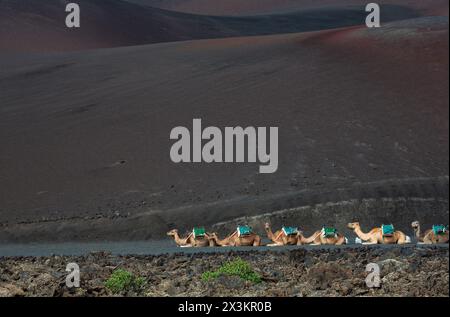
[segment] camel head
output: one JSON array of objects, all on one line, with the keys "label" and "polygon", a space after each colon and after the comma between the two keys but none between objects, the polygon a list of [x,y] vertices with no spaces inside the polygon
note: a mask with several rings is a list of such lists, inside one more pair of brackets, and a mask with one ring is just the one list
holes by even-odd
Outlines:
[{"label": "camel head", "polygon": [[208,233],[209,238],[212,239],[218,239],[218,236],[216,232],[212,232],[214,233]]},{"label": "camel head", "polygon": [[414,230],[419,230],[417,229],[421,226],[420,225],[419,221],[413,221],[411,225]]},{"label": "camel head", "polygon": [[170,230],[168,233],[167,231],[167,235],[173,237],[177,234],[178,234],[178,230],[177,229],[174,229]]},{"label": "camel head", "polygon": [[360,228],[360,223],[358,222],[354,222],[352,223],[348,223],[347,227],[352,230],[354,230],[358,228]]}]

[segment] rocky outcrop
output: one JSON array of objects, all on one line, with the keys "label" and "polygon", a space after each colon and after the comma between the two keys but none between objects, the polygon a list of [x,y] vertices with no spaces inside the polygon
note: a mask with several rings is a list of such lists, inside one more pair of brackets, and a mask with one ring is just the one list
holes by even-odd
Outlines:
[{"label": "rocky outcrop", "polygon": [[[313,249],[295,249],[282,251],[244,252],[213,253],[175,254],[155,256],[118,256],[106,253],[93,253],[80,257],[65,257],[55,256],[44,258],[0,258],[0,296],[108,296],[112,295],[104,283],[115,269],[122,268],[144,278],[146,282],[142,290],[120,294],[126,296],[306,296],[449,296],[449,255],[447,246],[396,246],[394,247],[369,247]],[[255,284],[232,276],[223,276],[207,282],[201,279],[202,273],[216,269],[224,263],[239,257],[250,263],[253,268],[262,278],[262,283]],[[65,282],[66,264],[74,261],[81,267],[81,288],[67,288]],[[379,264],[381,284],[379,288],[367,288],[365,281],[367,274],[366,267],[369,262]]]}]

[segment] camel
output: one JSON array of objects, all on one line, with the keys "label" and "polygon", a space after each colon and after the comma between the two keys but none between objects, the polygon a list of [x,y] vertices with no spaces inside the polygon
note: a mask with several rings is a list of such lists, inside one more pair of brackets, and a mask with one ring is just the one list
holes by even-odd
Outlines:
[{"label": "camel", "polygon": [[269,223],[265,223],[265,228],[268,238],[273,242],[272,244],[268,244],[268,246],[274,246],[293,245],[297,245],[302,242],[299,233],[297,229],[293,230],[291,230],[295,228],[289,228],[292,233],[293,234],[288,234],[290,233],[285,230],[283,230],[284,228],[273,233],[271,227]]},{"label": "camel", "polygon": [[[426,230],[422,235],[421,230],[420,223],[419,221],[415,221],[411,224],[419,244],[429,244],[448,243],[449,241],[449,234],[445,227],[441,226],[435,226],[431,229]],[[440,233],[434,232],[438,230],[432,230],[435,228],[439,230],[439,229],[443,229]]]},{"label": "camel", "polygon": [[213,246],[213,245],[208,234],[206,234],[203,236],[194,237],[194,234],[191,232],[186,238],[182,238],[180,237],[177,229],[173,229],[167,233],[167,235],[173,237],[174,240],[178,247],[202,247]]},{"label": "camel", "polygon": [[367,245],[374,244],[405,244],[410,242],[410,238],[400,231],[394,231],[390,236],[383,235],[382,228],[373,228],[369,233],[364,233],[361,229],[359,222],[354,222],[347,225],[349,229],[353,230],[356,235],[364,242],[362,243]]},{"label": "camel", "polygon": [[235,232],[232,234],[228,236],[221,240],[215,232],[210,235],[210,239],[212,242],[214,246],[234,246],[235,239],[237,232]]},{"label": "camel", "polygon": [[321,230],[321,234],[319,235],[317,240],[318,240],[320,245],[342,245],[347,244],[347,239],[343,234],[339,233],[336,229],[332,228],[327,228],[325,227]]},{"label": "camel", "polygon": [[[311,237],[307,238],[301,237],[302,244],[321,245],[340,245],[347,244],[347,238],[343,235],[337,232],[336,231],[336,230],[332,228],[325,228],[325,227],[320,230],[316,231]],[[330,230],[331,229],[331,232],[329,232]]]},{"label": "camel", "polygon": [[260,236],[252,232],[248,234],[239,236],[238,229],[225,238],[221,240],[215,232],[210,235],[210,240],[214,245],[219,246],[261,246],[261,240]]}]

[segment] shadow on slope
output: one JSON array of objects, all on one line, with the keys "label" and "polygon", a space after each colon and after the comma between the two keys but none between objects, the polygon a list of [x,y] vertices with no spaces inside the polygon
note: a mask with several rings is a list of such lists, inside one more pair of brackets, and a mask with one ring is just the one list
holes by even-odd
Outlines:
[{"label": "shadow on slope", "polygon": [[[364,6],[321,8],[281,14],[247,17],[220,17],[196,15],[174,12],[138,5],[120,0],[78,0],[82,13],[82,24],[80,29],[69,29],[65,27],[65,6],[63,2],[56,0],[39,1],[35,0],[14,1],[10,0],[0,0],[0,51],[44,51],[77,50],[135,45],[186,40],[300,32],[327,29],[362,24],[365,20]],[[418,15],[414,10],[406,7],[391,5],[386,5],[383,9],[383,21],[389,21],[410,18]]]},{"label": "shadow on slope", "polygon": [[[368,2],[364,0],[271,0],[225,0],[227,1],[219,0],[126,0],[126,1],[168,10],[197,14],[208,15],[219,15],[236,16],[266,14],[283,13],[307,9],[315,8],[350,5],[366,5]],[[416,9],[427,15],[448,15],[449,4],[447,0],[380,0],[376,2],[381,5],[388,4],[393,4],[405,6]]]}]

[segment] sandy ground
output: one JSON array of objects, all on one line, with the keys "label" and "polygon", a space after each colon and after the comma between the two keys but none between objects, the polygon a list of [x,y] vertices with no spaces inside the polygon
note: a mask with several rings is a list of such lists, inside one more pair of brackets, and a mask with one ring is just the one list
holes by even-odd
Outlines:
[{"label": "sandy ground", "polygon": [[[200,40],[68,53],[2,54],[0,60],[0,189],[0,236],[3,241],[106,239],[145,239],[161,236],[174,226],[186,231],[194,225],[212,226],[238,218],[292,208],[311,208],[297,218],[288,218],[311,231],[323,223],[324,218],[317,214],[316,204],[337,203],[331,225],[339,226],[358,217],[369,227],[388,220],[405,229],[415,219],[432,222],[448,222],[448,17],[424,17],[384,24],[379,30],[368,30],[358,26],[316,32],[206,40]],[[189,126],[195,117],[201,117],[206,126],[280,126],[280,165],[276,175],[259,175],[256,165],[176,165],[169,160],[170,130],[177,125]],[[361,199],[377,199],[372,204]],[[394,199],[395,203],[385,202],[384,198]]]},{"label": "sandy ground", "polygon": [[[144,279],[145,284],[140,288],[118,294],[129,296],[234,296],[238,297],[259,296],[339,296],[449,296],[448,246],[438,247],[395,246],[390,248],[362,247],[356,249],[340,248],[329,250],[320,249],[282,251],[246,252],[231,251],[227,253],[207,254],[177,254],[154,256],[118,256],[105,253],[94,253],[84,256],[73,257],[57,256],[34,258],[30,257],[0,258],[0,296],[111,296],[112,294],[105,286],[105,282],[115,269],[124,269]],[[247,261],[262,278],[262,283],[256,284],[231,276],[221,276],[217,280],[203,281],[200,276],[206,271],[215,270],[224,263],[239,258]],[[80,268],[81,287],[69,289],[65,286],[66,266],[70,262],[76,262]],[[379,264],[381,284],[379,288],[368,288],[365,282],[367,276],[366,267],[369,262]]]}]

